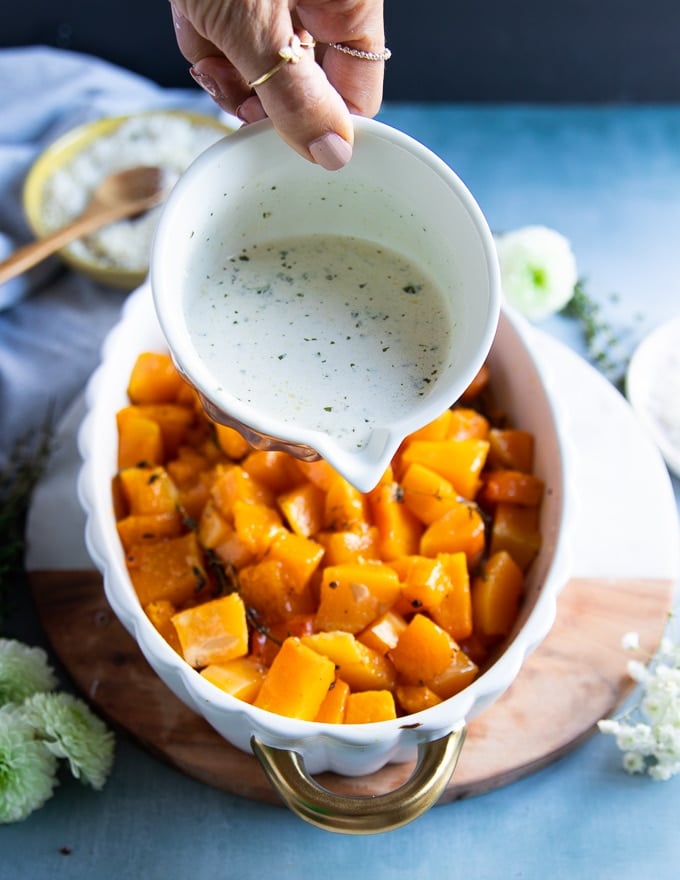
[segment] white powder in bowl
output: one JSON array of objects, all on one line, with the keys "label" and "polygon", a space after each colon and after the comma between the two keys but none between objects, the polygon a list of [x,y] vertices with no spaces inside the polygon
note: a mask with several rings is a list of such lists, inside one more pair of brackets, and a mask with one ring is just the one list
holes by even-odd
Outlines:
[{"label": "white powder in bowl", "polygon": [[[132,117],[85,147],[68,163],[50,177],[44,187],[42,210],[46,232],[56,230],[72,220],[84,210],[95,188],[108,174],[139,165],[158,166],[165,169],[172,185],[197,156],[225,134],[219,128],[170,113],[158,112]],[[69,245],[67,249],[72,256],[108,267],[142,273],[147,270],[151,243],[160,210],[159,206],[139,217],[117,222]]]}]

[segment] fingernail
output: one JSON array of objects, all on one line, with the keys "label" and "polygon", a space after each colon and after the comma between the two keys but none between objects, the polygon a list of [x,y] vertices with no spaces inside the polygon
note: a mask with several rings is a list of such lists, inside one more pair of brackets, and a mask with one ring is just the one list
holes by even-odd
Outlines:
[{"label": "fingernail", "polygon": [[339,170],[350,161],[352,154],[352,146],[335,132],[329,132],[308,145],[309,151],[314,159],[320,166],[329,171]]},{"label": "fingernail", "polygon": [[258,96],[251,96],[244,101],[236,110],[236,116],[245,124],[256,122],[268,117]]},{"label": "fingernail", "polygon": [[223,96],[217,84],[213,78],[203,73],[192,66],[189,71],[192,77],[198,85],[212,97],[216,99],[222,98]]}]

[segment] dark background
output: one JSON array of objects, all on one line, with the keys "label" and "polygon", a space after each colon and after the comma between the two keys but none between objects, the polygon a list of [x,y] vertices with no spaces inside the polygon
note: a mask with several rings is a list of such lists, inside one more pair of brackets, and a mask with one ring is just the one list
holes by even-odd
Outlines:
[{"label": "dark background", "polygon": [[[513,0],[385,0],[386,39],[394,55],[387,68],[385,94],[387,100],[541,102],[667,102],[680,100],[680,1],[668,0]],[[165,86],[192,86],[186,63],[176,48],[167,0],[2,0],[0,7],[0,47],[45,44],[97,55],[147,76]]]}]

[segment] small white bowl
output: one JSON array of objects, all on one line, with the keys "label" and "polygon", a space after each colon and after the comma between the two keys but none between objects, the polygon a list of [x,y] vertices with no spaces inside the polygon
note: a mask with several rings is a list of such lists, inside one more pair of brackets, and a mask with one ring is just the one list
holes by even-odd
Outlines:
[{"label": "small white bowl", "polygon": [[[356,118],[354,154],[349,165],[332,174],[301,158],[282,141],[268,121],[247,126],[205,152],[182,177],[164,206],[153,247],[150,277],[159,320],[178,368],[198,391],[211,417],[238,428],[256,446],[287,449],[302,457],[322,456],[363,492],[374,487],[405,436],[430,421],[460,396],[482,365],[492,343],[500,309],[500,280],[495,243],[484,216],[463,182],[441,159],[411,137],[374,120]],[[434,323],[447,351],[435,376],[422,379],[428,383],[413,402],[395,404],[397,390],[414,382],[414,369],[400,381],[399,362],[412,358],[413,340],[395,341],[387,362],[381,354],[362,355],[353,338],[345,356],[345,333],[354,325],[348,302],[335,313],[343,332],[327,345],[328,367],[306,355],[302,315],[289,304],[286,312],[274,311],[277,322],[246,373],[257,389],[245,392],[244,377],[235,372],[228,383],[197,349],[187,309],[188,300],[201,301],[219,291],[221,304],[230,288],[230,261],[245,259],[243,249],[317,234],[363,240],[396,253],[424,271],[441,291],[443,316]],[[219,324],[219,342],[209,351],[233,353],[246,346],[252,349],[262,332],[262,313],[257,314],[257,323],[231,319]],[[372,305],[389,315],[402,309],[406,289],[386,282]],[[318,386],[331,398],[339,385],[345,392],[335,407],[308,404]],[[322,409],[338,411],[345,405],[341,426],[327,427]],[[291,299],[304,313],[316,290],[298,282],[306,299]],[[411,338],[427,307],[420,303],[404,335]],[[285,360],[276,361],[274,346],[288,344]],[[341,365],[348,379],[339,382],[333,371]],[[366,338],[379,338],[374,327]],[[337,333],[335,320],[327,325]],[[346,366],[353,357],[360,363]]]},{"label": "small white bowl", "polygon": [[[503,314],[489,358],[494,392],[512,424],[533,432],[536,438],[535,473],[545,481],[546,489],[541,511],[542,548],[527,574],[525,598],[519,619],[498,659],[462,692],[436,706],[410,716],[373,724],[337,725],[294,720],[264,711],[220,691],[180,658],[154,627],[142,609],[128,574],[112,508],[111,481],[117,470],[116,411],[127,404],[127,380],[137,355],[144,351],[168,351],[155,315],[149,288],[145,286],[128,300],[122,319],[105,343],[101,365],[91,379],[86,392],[87,414],[78,436],[83,463],[79,479],[79,496],[87,516],[86,543],[93,561],[103,573],[106,596],[116,615],[135,639],[152,668],[180,699],[205,719],[229,742],[245,752],[254,750],[285,800],[302,817],[327,829],[357,832],[386,830],[413,819],[434,803],[446,786],[461,746],[466,722],[484,710],[510,686],[527,656],[548,633],[555,619],[557,594],[566,582],[568,561],[564,448],[551,397],[530,353],[530,329],[521,320]],[[412,760],[417,748],[422,759],[406,789],[374,798],[347,798],[319,788],[310,775],[327,770],[350,776],[370,774],[387,763]]]},{"label": "small white bowl", "polygon": [[626,393],[633,409],[661,452],[669,469],[680,478],[680,315],[658,326],[643,339],[631,358],[626,377]]}]

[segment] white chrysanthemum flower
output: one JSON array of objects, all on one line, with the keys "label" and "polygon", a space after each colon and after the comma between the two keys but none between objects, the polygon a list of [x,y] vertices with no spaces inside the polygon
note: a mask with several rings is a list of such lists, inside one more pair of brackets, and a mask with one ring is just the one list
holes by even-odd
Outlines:
[{"label": "white chrysanthemum flower", "polygon": [[647,772],[650,777],[656,781],[666,781],[668,780],[680,772],[680,762],[669,762],[659,761],[659,762],[649,767]]},{"label": "white chrysanthemum flower", "polygon": [[47,694],[43,693],[34,695],[25,702],[22,708],[24,716],[34,727],[52,754],[68,760],[72,774],[96,789],[102,788],[110,771],[113,762],[114,742],[113,735],[106,726],[88,707],[83,701],[69,694],[61,693]]},{"label": "white chrysanthemum flower", "polygon": [[576,261],[569,242],[563,235],[552,229],[542,226],[528,226],[495,237],[496,247],[499,259],[503,292],[508,303],[531,321],[539,321],[562,309],[572,297],[578,278]]},{"label": "white chrysanthemum flower", "polygon": [[654,751],[655,745],[655,738],[651,727],[647,724],[642,723],[638,723],[633,725],[621,725],[620,729],[616,737],[617,746],[623,752],[636,751],[642,754],[650,754]]},{"label": "white chrysanthemum flower", "polygon": [[598,722],[598,728],[602,734],[618,735],[622,725],[619,721],[612,719],[603,719]]},{"label": "white chrysanthemum flower", "polygon": [[627,664],[627,671],[629,676],[636,682],[643,683],[647,681],[650,674],[645,664],[637,660],[630,660]]},{"label": "white chrysanthemum flower", "polygon": [[0,823],[8,823],[22,820],[45,803],[51,797],[56,783],[57,758],[45,747],[43,742],[35,738],[35,731],[19,712],[11,710],[4,711],[0,708]]},{"label": "white chrysanthemum flower", "polygon": [[56,687],[57,681],[53,670],[49,664],[46,653],[40,648],[27,646],[16,640],[0,638],[0,705],[8,703],[21,703],[25,698],[42,691],[50,691]]}]

